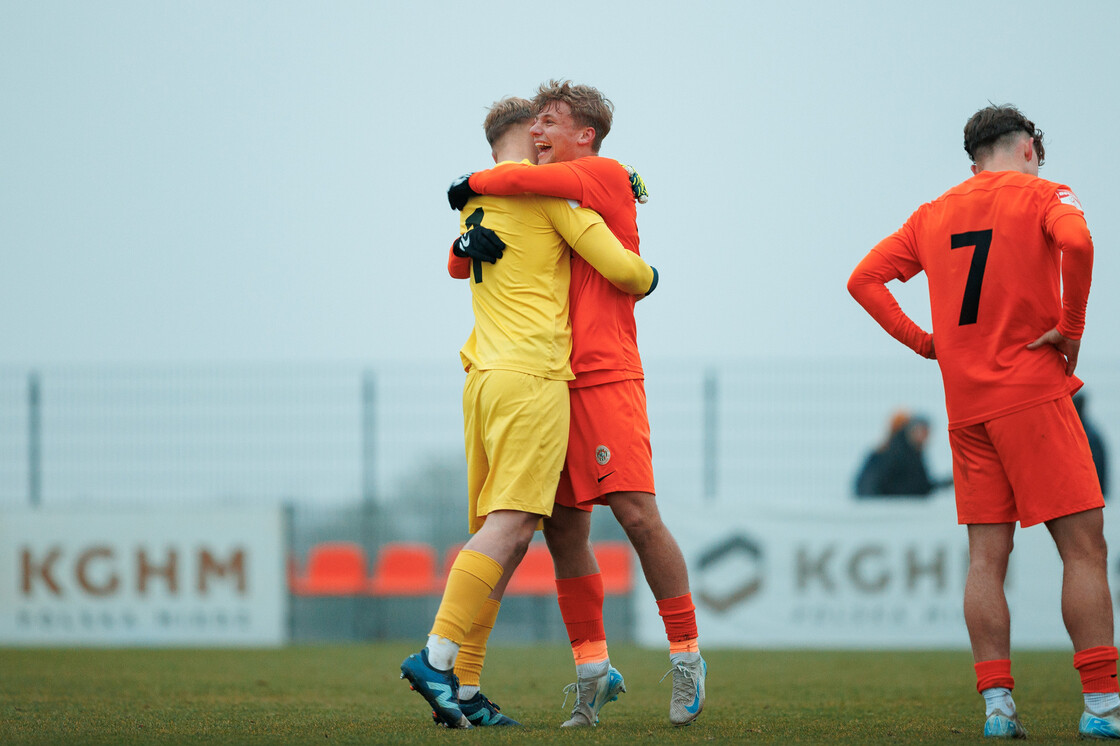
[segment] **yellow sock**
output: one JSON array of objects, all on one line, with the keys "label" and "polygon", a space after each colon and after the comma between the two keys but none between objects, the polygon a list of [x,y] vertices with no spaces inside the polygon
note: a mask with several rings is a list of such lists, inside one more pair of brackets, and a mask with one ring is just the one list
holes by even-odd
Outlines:
[{"label": "yellow sock", "polygon": [[429,634],[439,635],[459,645],[463,642],[472,623],[502,575],[503,569],[500,564],[488,556],[472,550],[461,550],[451,568],[440,606],[437,612],[433,626]]},{"label": "yellow sock", "polygon": [[500,607],[500,601],[488,598],[475,618],[462,643],[455,664],[455,674],[459,677],[461,686],[480,686],[480,679],[486,652],[488,639],[496,622]]}]

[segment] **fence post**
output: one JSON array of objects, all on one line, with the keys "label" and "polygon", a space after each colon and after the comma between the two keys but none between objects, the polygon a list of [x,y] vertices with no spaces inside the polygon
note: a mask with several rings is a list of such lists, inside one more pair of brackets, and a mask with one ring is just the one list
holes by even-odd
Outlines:
[{"label": "fence post", "polygon": [[704,499],[712,502],[716,497],[718,482],[718,384],[717,374],[714,369],[709,369],[705,375],[703,386],[703,470],[702,481]]},{"label": "fence post", "polygon": [[361,480],[362,500],[364,504],[373,504],[375,496],[375,451],[376,397],[375,374],[370,370],[365,370],[362,375],[361,394],[361,457],[362,469]]},{"label": "fence post", "polygon": [[28,493],[29,503],[32,508],[39,508],[41,501],[41,393],[40,378],[38,372],[33,370],[29,373],[28,382]]},{"label": "fence post", "polygon": [[[378,524],[375,481],[376,473],[376,380],[373,370],[366,370],[362,372],[361,394],[361,498],[359,522],[360,542],[370,557],[376,557],[379,543],[379,535],[382,530]],[[385,610],[381,599],[351,598],[349,604],[351,612],[351,639],[359,640],[377,637],[382,629]],[[369,620],[375,619],[371,630]]]}]

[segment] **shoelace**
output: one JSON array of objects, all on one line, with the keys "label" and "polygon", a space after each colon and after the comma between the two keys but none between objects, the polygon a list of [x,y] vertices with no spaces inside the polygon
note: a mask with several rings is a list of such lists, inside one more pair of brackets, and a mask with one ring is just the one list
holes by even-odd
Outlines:
[{"label": "shoelace", "polygon": [[573,682],[565,686],[563,690],[565,694],[565,698],[563,703],[561,709],[566,709],[566,705],[570,694],[575,693],[577,698],[574,707],[579,705],[582,701],[581,694],[579,691],[579,682]]},{"label": "shoelace", "polygon": [[684,663],[678,663],[663,675],[659,681],[659,685],[666,677],[678,670],[682,675],[682,679],[674,679],[674,693],[680,692],[683,696],[693,693],[696,687],[696,678],[692,671]]},{"label": "shoelace", "polygon": [[[569,694],[574,692],[577,698],[573,710],[581,704],[588,705],[588,698],[583,695],[590,693],[592,696],[589,698],[593,701],[595,697],[595,692],[598,687],[598,678],[593,678],[571,683],[565,686],[563,690],[565,697],[562,709],[565,709]],[[581,686],[588,691],[581,691]]]},{"label": "shoelace", "polygon": [[493,711],[500,712],[501,708],[485,695],[480,692],[476,695],[480,698],[480,706],[486,709],[492,709]]}]

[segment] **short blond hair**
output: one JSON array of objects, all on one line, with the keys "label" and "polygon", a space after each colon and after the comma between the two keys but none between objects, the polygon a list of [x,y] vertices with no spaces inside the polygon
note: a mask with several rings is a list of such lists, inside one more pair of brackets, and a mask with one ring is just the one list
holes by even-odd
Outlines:
[{"label": "short blond hair", "polygon": [[592,127],[595,131],[592,147],[593,152],[598,153],[603,140],[609,132],[612,124],[614,107],[613,103],[594,87],[574,84],[567,80],[563,81],[551,80],[540,86],[532,103],[534,111],[537,115],[550,104],[562,102],[568,105],[574,122],[581,127]]},{"label": "short blond hair", "polygon": [[522,98],[509,96],[496,102],[490,107],[483,125],[487,141],[491,146],[506,133],[511,126],[527,121],[533,120],[535,116],[531,102]]}]

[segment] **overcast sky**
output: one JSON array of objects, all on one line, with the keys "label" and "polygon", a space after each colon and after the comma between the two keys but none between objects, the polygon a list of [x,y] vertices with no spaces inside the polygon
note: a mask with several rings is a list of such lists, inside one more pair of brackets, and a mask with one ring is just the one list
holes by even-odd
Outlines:
[{"label": "overcast sky", "polygon": [[[662,273],[658,292],[639,306],[639,337],[644,357],[718,359],[748,356],[909,354],[880,331],[845,292],[847,274],[877,240],[896,229],[916,207],[970,175],[961,137],[966,118],[989,101],[1015,103],[1047,133],[1046,178],[1070,184],[1082,201],[1098,250],[1083,354],[1117,355],[1120,200],[1117,147],[1120,2],[1090,2],[570,2],[558,5],[500,2],[72,2],[1,0],[0,19],[0,364],[434,360],[454,366],[471,324],[468,287],[446,276],[446,250],[459,225],[443,194],[453,177],[491,164],[481,125],[487,105],[506,94],[529,96],[549,77],[597,85],[616,105],[615,122],[601,153],[635,165],[648,183],[651,199],[638,210],[643,254]],[[929,324],[923,284],[894,288],[917,320]]]}]

